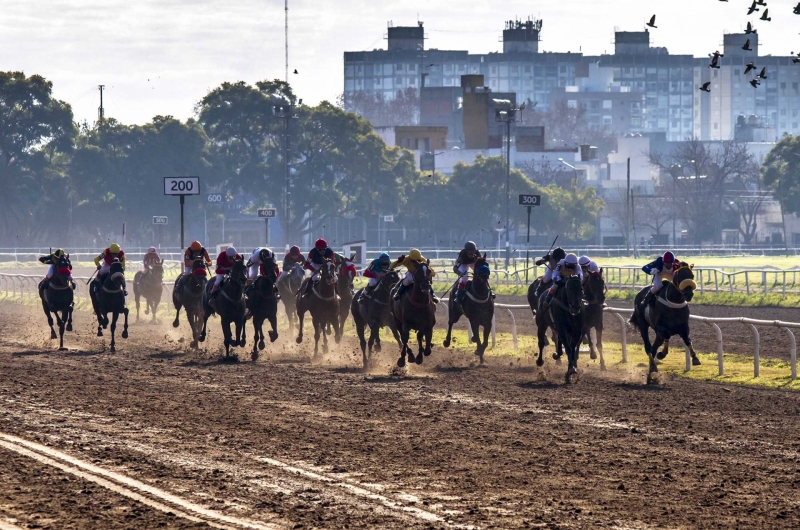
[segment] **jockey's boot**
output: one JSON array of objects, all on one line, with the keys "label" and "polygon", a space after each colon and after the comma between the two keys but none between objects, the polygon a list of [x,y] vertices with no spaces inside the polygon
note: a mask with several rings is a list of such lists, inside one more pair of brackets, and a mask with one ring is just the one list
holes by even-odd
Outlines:
[{"label": "jockey's boot", "polygon": [[374,290],[374,286],[367,285],[364,289],[363,293],[362,293],[364,297],[369,298],[371,298]]},{"label": "jockey's boot", "polygon": [[462,304],[466,295],[466,287],[463,287],[459,286],[456,295],[454,299],[454,303],[458,304]]},{"label": "jockey's boot", "polygon": [[400,299],[403,294],[407,289],[406,285],[402,283],[401,282],[394,296],[394,300],[396,301]]},{"label": "jockey's boot", "polygon": [[122,285],[123,291],[124,296],[128,297],[127,285],[124,281]]},{"label": "jockey's boot", "polygon": [[546,290],[545,297],[543,303],[544,309],[548,309],[550,305],[552,302],[556,290],[555,286],[552,286],[547,292]]},{"label": "jockey's boot", "polygon": [[493,291],[491,287],[489,287],[489,294],[492,300],[494,300],[496,298],[496,294]]},{"label": "jockey's boot", "polygon": [[646,308],[648,305],[652,305],[655,301],[656,296],[655,295],[651,290],[648,290],[644,299],[642,300],[641,305],[642,308]]},{"label": "jockey's boot", "polygon": [[279,290],[276,283],[273,286],[274,295],[277,300],[280,300],[281,298]]},{"label": "jockey's boot", "polygon": [[432,285],[430,288],[430,294],[434,304],[438,304],[440,300],[439,299],[436,295],[434,289]]},{"label": "jockey's boot", "polygon": [[208,302],[209,306],[216,311],[216,295],[217,297],[219,290],[219,286],[215,284],[212,288]]}]

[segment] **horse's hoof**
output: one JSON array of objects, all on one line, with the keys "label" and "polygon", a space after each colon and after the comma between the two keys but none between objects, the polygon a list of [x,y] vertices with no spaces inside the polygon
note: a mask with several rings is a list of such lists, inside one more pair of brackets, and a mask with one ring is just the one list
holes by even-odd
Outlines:
[{"label": "horse's hoof", "polygon": [[205,334],[201,334],[198,339],[200,343],[201,342],[204,342],[206,338],[206,336]]},{"label": "horse's hoof", "polygon": [[115,346],[111,346],[110,348],[110,352],[115,354],[116,350]]},{"label": "horse's hoof", "polygon": [[667,352],[665,350],[661,350],[656,353],[656,358],[660,360],[662,360],[667,356]]},{"label": "horse's hoof", "polygon": [[262,340],[258,342],[258,349],[260,350],[264,350],[265,348],[265,342]]},{"label": "horse's hoof", "polygon": [[299,344],[303,343],[302,342],[302,337],[297,337],[296,339],[296,343]]},{"label": "horse's hoof", "polygon": [[601,363],[600,368],[601,371],[607,371],[607,367],[606,367],[605,363]]},{"label": "horse's hoof", "polygon": [[251,360],[255,362],[259,358],[259,354],[258,351],[253,351],[251,354]]},{"label": "horse's hoof", "polygon": [[128,337],[128,331],[126,330],[124,330],[121,335],[123,339],[127,339]]},{"label": "horse's hoof", "polygon": [[401,368],[402,368],[405,366],[406,362],[405,358],[406,357],[402,356],[398,359],[397,364],[397,366]]},{"label": "horse's hoof", "polygon": [[102,326],[103,329],[107,329],[108,327],[108,323],[104,323]]},{"label": "horse's hoof", "polygon": [[198,341],[196,340],[194,340],[190,342],[190,347],[194,349],[196,349],[198,346]]},{"label": "horse's hoof", "polygon": [[544,362],[542,358],[538,358],[536,362],[536,364],[538,367],[542,367],[544,363]]},{"label": "horse's hoof", "polygon": [[103,333],[102,330],[98,330],[97,335],[99,337],[103,337]]},{"label": "horse's hoof", "polygon": [[66,351],[69,349],[63,346],[59,348],[58,351]]},{"label": "horse's hoof", "polygon": [[479,343],[479,340],[477,335],[473,335],[471,342],[476,344]]},{"label": "horse's hoof", "polygon": [[58,337],[58,335],[54,332],[56,331],[51,330],[51,340],[57,339]]},{"label": "horse's hoof", "polygon": [[554,353],[553,352],[552,357],[554,360],[558,360],[560,359],[560,355],[558,353]]},{"label": "horse's hoof", "polygon": [[430,356],[432,352],[433,351],[429,348],[426,348],[424,351],[424,355],[426,356]]},{"label": "horse's hoof", "polygon": [[484,357],[482,353],[480,354],[479,355],[479,364],[482,365],[484,364]]},{"label": "horse's hoof", "polygon": [[65,329],[66,329],[67,332],[71,332],[73,331],[73,327],[72,324],[67,324]]},{"label": "horse's hoof", "polygon": [[697,366],[701,365],[700,359],[696,357],[692,357],[692,364],[693,366]]},{"label": "horse's hoof", "polygon": [[443,343],[443,347],[448,348],[450,345],[451,341],[446,339]]},{"label": "horse's hoof", "polygon": [[179,326],[179,322],[178,320],[174,320],[172,324],[174,328],[180,327]]},{"label": "horse's hoof", "polygon": [[424,358],[422,354],[418,354],[416,357],[415,361],[417,365],[419,365],[423,364],[423,358]]},{"label": "horse's hoof", "polygon": [[408,358],[408,362],[411,363],[415,363],[416,361],[416,359],[413,353],[410,352],[407,354]]},{"label": "horse's hoof", "polygon": [[597,358],[597,354],[593,351],[591,351],[590,354],[590,359],[592,360],[596,360]]},{"label": "horse's hoof", "polygon": [[574,384],[578,382],[579,377],[577,371],[568,371],[565,377],[565,382],[568,384]]},{"label": "horse's hoof", "polygon": [[[270,340],[270,342],[274,342],[277,340],[278,336],[278,332],[276,331],[271,331],[268,333]],[[263,345],[263,340],[262,343]]]}]

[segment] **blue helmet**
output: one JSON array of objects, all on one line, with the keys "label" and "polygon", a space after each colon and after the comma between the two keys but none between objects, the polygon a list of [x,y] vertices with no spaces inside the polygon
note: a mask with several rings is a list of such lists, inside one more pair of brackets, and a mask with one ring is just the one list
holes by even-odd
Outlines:
[{"label": "blue helmet", "polygon": [[385,253],[381,253],[378,258],[378,261],[382,262],[391,261],[391,260],[390,256],[387,253],[383,252]]},{"label": "blue helmet", "polygon": [[475,274],[479,276],[483,276],[487,278],[490,276],[490,270],[489,266],[485,265],[482,265],[475,270]]}]

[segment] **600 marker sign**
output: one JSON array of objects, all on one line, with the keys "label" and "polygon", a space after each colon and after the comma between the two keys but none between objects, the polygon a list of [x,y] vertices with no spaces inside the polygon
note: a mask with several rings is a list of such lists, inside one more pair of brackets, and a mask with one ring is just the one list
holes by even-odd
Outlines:
[{"label": "600 marker sign", "polygon": [[199,177],[164,177],[164,191],[165,195],[195,195],[200,194]]}]

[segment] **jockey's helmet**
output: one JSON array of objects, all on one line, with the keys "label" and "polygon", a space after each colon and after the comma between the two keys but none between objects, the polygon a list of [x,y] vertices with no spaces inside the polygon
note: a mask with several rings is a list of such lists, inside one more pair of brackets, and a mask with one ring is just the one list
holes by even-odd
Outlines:
[{"label": "jockey's helmet", "polygon": [[588,267],[591,262],[591,260],[588,256],[584,255],[579,258],[578,262],[581,267]]},{"label": "jockey's helmet", "polygon": [[109,248],[110,252],[114,254],[115,254],[119,253],[121,249],[120,248],[119,244],[115,243],[112,243]]},{"label": "jockey's helmet", "polygon": [[391,258],[390,257],[387,253],[383,252],[385,253],[381,253],[378,258],[379,262],[391,262]]},{"label": "jockey's helmet", "polygon": [[565,267],[567,268],[574,269],[578,264],[578,258],[575,254],[571,253],[564,258]]},{"label": "jockey's helmet", "polygon": [[268,248],[261,248],[260,252],[259,253],[260,258],[262,261],[273,258],[274,256],[273,252]]},{"label": "jockey's helmet", "polygon": [[415,249],[411,249],[408,255],[409,258],[414,261],[420,261],[422,260],[422,256],[420,251],[419,250],[414,248]]},{"label": "jockey's helmet", "polygon": [[552,254],[552,258],[558,261],[565,258],[566,256],[566,252],[560,247],[558,247],[553,250]]},{"label": "jockey's helmet", "polygon": [[328,243],[325,239],[319,238],[315,243],[314,247],[317,249],[322,250],[328,247]]},{"label": "jockey's helmet", "polygon": [[157,253],[157,251],[156,247],[152,246],[148,248],[148,254],[153,254]]},{"label": "jockey's helmet", "polygon": [[468,253],[473,253],[477,252],[477,247],[475,243],[471,241],[467,241],[464,248]]},{"label": "jockey's helmet", "polygon": [[290,255],[295,256],[299,255],[300,254],[300,250],[298,246],[295,245],[290,248]]},{"label": "jockey's helmet", "polygon": [[195,240],[190,245],[190,250],[194,251],[198,251],[202,249],[202,245],[199,241]]},{"label": "jockey's helmet", "polygon": [[674,264],[675,262],[675,258],[674,254],[670,251],[666,251],[663,256],[662,260],[665,265],[669,265],[670,266]]},{"label": "jockey's helmet", "polygon": [[487,279],[490,277],[490,268],[486,265],[482,265],[476,269],[475,274],[480,277],[483,277]]},{"label": "jockey's helmet", "polygon": [[237,251],[236,250],[233,246],[229,246],[226,250],[226,254],[229,258],[233,258],[237,255]]},{"label": "jockey's helmet", "polygon": [[53,252],[53,256],[57,258],[61,258],[61,257],[65,256],[65,252],[63,249],[59,248]]}]

